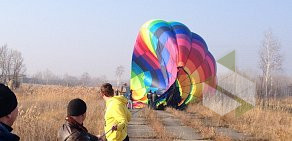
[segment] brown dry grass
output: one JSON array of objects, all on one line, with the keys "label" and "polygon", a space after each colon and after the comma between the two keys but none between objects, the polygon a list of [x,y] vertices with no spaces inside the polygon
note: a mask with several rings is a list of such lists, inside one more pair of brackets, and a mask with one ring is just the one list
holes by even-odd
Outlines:
[{"label": "brown dry grass", "polygon": [[60,126],[64,123],[66,114],[66,106],[70,100],[76,98],[80,98],[84,100],[87,104],[87,117],[84,124],[90,132],[96,135],[103,133],[103,127],[104,123],[103,116],[105,106],[103,100],[98,95],[98,88],[84,87],[72,87],[41,85],[23,85],[21,88],[15,91],[19,102],[19,115],[16,121],[13,126],[14,132],[20,136],[22,141],[52,140],[56,140],[57,132]]},{"label": "brown dry grass", "polygon": [[154,111],[148,108],[144,108],[143,111],[144,115],[141,116],[144,116],[149,124],[154,130],[156,133],[156,137],[161,140],[164,141],[170,141],[175,139],[176,138],[172,136],[167,132],[166,131],[164,126]]},{"label": "brown dry grass", "polygon": [[[66,106],[69,101],[74,98],[82,98],[88,105],[87,118],[84,123],[90,132],[96,135],[103,133],[103,128],[104,122],[103,117],[105,105],[101,97],[98,97],[98,88],[88,87],[72,87],[35,85],[24,85],[19,89],[15,91],[19,102],[19,115],[14,125],[14,132],[20,136],[22,140],[26,141],[35,140],[56,140],[57,129],[63,124],[66,113]],[[185,111],[179,111],[167,109],[182,120],[187,125],[194,127],[200,131],[203,137],[207,139],[224,140],[229,140],[231,139],[223,135],[218,135],[214,132],[214,128],[205,125],[202,119],[209,118],[214,126],[227,126],[262,139],[275,140],[288,140],[292,138],[292,113],[286,110],[290,108],[292,99],[288,98],[280,101],[272,100],[271,105],[275,106],[272,108],[264,108],[256,107],[239,117],[235,117],[232,112],[222,117],[200,104],[191,103]],[[145,109],[144,115],[158,134],[158,138],[162,140],[173,140],[165,130],[163,125],[156,116],[155,113],[148,109]],[[199,114],[202,118],[194,118],[193,114]]]},{"label": "brown dry grass", "polygon": [[[190,114],[185,111],[181,111],[170,108],[168,108],[165,110],[171,113],[175,116],[179,118],[185,125],[192,127],[197,130],[198,130],[201,135],[204,139],[208,139],[222,141],[231,141],[232,139],[224,135],[216,133],[214,128],[207,125],[201,120],[205,117],[201,117],[203,116],[198,117],[199,115]],[[196,117],[196,118],[193,117],[197,116]]]},{"label": "brown dry grass", "polygon": [[230,127],[244,133],[252,135],[258,139],[269,140],[290,140],[292,137],[292,114],[284,109],[280,109],[276,110],[267,108],[261,108],[257,106],[238,117],[235,116],[234,111],[224,116],[220,116],[214,112],[205,107],[201,104],[192,103],[188,107],[185,112],[173,110],[168,110],[183,120],[181,121],[186,121],[190,122],[188,124],[201,130],[204,137],[210,137],[216,139],[216,135],[211,129],[204,127],[204,122],[197,118],[193,118],[195,117],[190,115],[195,114],[199,114],[201,117],[201,119],[210,119],[210,120],[214,126],[224,126]]}]

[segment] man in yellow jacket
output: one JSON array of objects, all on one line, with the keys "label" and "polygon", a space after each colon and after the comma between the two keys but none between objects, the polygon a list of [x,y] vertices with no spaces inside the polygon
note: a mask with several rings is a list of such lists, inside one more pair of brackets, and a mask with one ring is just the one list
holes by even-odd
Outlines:
[{"label": "man in yellow jacket", "polygon": [[128,100],[123,96],[114,96],[114,91],[111,84],[110,83],[106,83],[101,86],[100,91],[104,100],[106,101],[106,105],[105,120],[105,126],[104,128],[105,132],[111,131],[110,132],[106,134],[106,139],[109,141],[129,141],[129,138],[127,134],[127,130],[128,122],[130,121],[131,117],[130,111],[126,108]]}]

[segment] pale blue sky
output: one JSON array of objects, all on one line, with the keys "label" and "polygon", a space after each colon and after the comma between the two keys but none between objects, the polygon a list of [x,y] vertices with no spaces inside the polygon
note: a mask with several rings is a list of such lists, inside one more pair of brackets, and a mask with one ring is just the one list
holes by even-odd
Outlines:
[{"label": "pale blue sky", "polygon": [[292,60],[292,1],[286,0],[257,0],[243,0],[239,1],[231,0],[218,1],[204,0],[199,1],[195,0],[178,0],[174,1],[166,0],[123,0],[119,1],[107,0],[102,1],[58,0],[37,0],[13,1],[15,0],[4,1],[0,0],[0,45],[7,44],[9,48],[13,48],[22,52],[27,68],[27,73],[31,74],[41,70],[50,69],[55,73],[60,75],[66,73],[78,76],[84,72],[88,72],[94,76],[106,75],[109,79],[113,79],[115,69],[118,65],[122,65],[127,69],[124,78],[129,78],[131,60],[133,48],[140,26],[145,22],[151,19],[162,19],[168,21],[178,21],[183,23],[188,26],[190,30],[202,36],[207,43],[212,54],[218,59],[235,48],[237,55],[237,65],[242,68],[247,69],[257,70],[258,57],[258,53],[263,37],[263,32],[271,29],[282,45],[282,52],[285,58],[284,65],[285,73],[292,75],[292,64],[288,61]]}]

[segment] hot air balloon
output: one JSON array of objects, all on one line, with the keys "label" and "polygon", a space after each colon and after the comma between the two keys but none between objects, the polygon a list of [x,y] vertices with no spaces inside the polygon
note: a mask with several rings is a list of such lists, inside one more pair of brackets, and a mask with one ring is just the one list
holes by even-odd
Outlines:
[{"label": "hot air balloon", "polygon": [[147,93],[150,91],[154,92],[159,97],[155,102],[155,106],[165,108],[163,107],[170,106],[179,109],[185,108],[187,104],[193,101],[197,101],[202,99],[202,95],[206,92],[209,86],[216,87],[216,64],[213,56],[208,50],[207,44],[205,42],[199,35],[190,31],[184,24],[177,22],[168,22],[161,20],[152,20],[145,23],[141,28],[138,34],[134,48],[132,59],[130,87],[132,91],[132,97],[136,103],[135,107],[142,107],[143,103],[147,103]]}]

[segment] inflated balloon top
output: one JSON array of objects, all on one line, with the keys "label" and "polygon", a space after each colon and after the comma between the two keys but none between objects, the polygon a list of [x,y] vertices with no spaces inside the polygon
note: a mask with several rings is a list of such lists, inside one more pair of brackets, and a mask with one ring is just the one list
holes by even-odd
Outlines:
[{"label": "inflated balloon top", "polygon": [[132,91],[132,98],[136,101],[143,103],[147,103],[147,93],[151,91],[159,97],[155,102],[157,107],[171,106],[177,108],[184,108],[190,101],[202,99],[202,96],[207,88],[207,85],[214,86],[216,85],[216,64],[212,55],[208,50],[206,43],[200,36],[190,31],[184,24],[177,22],[168,22],[161,20],[152,20],[145,23],[141,28],[137,37],[132,58],[132,65],[130,87]]}]

